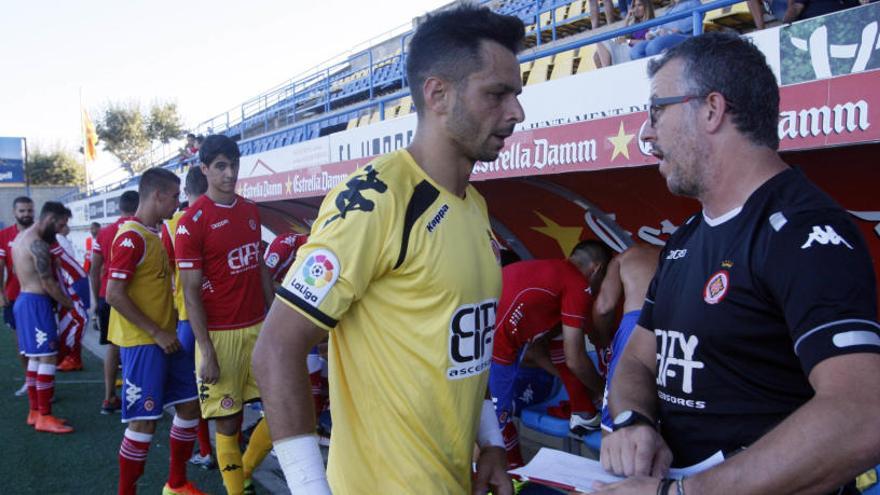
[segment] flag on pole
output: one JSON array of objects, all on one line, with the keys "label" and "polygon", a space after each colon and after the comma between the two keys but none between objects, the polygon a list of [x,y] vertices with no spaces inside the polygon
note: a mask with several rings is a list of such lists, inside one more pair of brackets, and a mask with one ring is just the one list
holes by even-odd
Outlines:
[{"label": "flag on pole", "polygon": [[96,148],[98,137],[94,126],[87,112],[83,107],[82,111],[82,115],[84,138],[84,155],[87,163],[96,160]]}]

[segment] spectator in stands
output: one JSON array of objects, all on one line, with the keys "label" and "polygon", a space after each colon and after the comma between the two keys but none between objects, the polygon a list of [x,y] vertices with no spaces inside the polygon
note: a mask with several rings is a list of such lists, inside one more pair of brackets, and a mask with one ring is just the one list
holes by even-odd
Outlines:
[{"label": "spectator in stands", "polygon": [[[630,49],[636,42],[644,41],[649,29],[642,29],[614,39],[599,43],[593,57],[595,65],[599,68],[630,61]],[[624,25],[629,26],[655,18],[653,2],[649,0],[634,0],[632,8],[628,11]]]},{"label": "spectator in stands", "polygon": [[[693,21],[691,17],[686,17],[656,27],[649,30],[645,37],[645,41],[638,42],[633,45],[630,52],[631,59],[638,59],[659,54],[681,43],[693,34]],[[673,0],[671,7],[666,11],[665,16],[689,10],[700,6],[701,2],[697,0]]]},{"label": "spectator in stands", "polygon": [[[590,7],[591,27],[594,29],[598,27],[600,23],[598,1],[600,0],[589,0]],[[611,0],[603,0],[603,6],[606,20],[606,24],[610,24],[616,20],[613,4]],[[627,0],[619,0],[620,8],[622,15],[626,13]]]},{"label": "spectator in stands", "polygon": [[189,132],[186,137],[187,142],[185,146],[181,150],[181,157],[184,159],[189,159],[197,154],[200,146],[200,144],[195,134]]},{"label": "spectator in stands", "polygon": [[807,19],[842,10],[860,5],[859,0],[793,0],[788,2],[788,7],[782,20],[786,23]]}]

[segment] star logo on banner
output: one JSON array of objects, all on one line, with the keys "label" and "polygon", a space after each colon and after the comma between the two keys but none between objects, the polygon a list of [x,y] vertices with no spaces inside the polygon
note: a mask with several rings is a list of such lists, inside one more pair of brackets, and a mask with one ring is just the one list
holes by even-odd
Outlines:
[{"label": "star logo on banner", "polygon": [[286,190],[286,194],[292,194],[292,187],[293,183],[289,175],[287,177],[287,181],[285,182]]},{"label": "star logo on banner", "polygon": [[625,158],[629,159],[629,144],[634,138],[636,134],[626,134],[623,122],[621,122],[617,136],[608,137],[607,139],[613,144],[614,148],[611,159],[613,161],[618,155],[622,154]]},{"label": "star logo on banner", "polygon": [[545,226],[540,227],[532,227],[532,229],[556,240],[564,255],[568,255],[580,240],[583,229],[582,227],[570,227],[562,226],[535,210],[534,213],[541,219]]}]

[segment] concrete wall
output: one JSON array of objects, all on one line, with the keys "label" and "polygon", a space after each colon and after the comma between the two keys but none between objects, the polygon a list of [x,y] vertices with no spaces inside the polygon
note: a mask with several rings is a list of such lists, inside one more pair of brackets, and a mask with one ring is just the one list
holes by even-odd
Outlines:
[{"label": "concrete wall", "polygon": [[[44,202],[52,200],[57,201],[68,194],[78,192],[79,188],[71,186],[30,186],[30,197],[34,200],[35,206],[35,215],[37,215]],[[4,227],[11,225],[14,221],[12,210],[12,206],[13,200],[17,197],[26,195],[25,187],[5,187],[0,189],[0,222]]]}]

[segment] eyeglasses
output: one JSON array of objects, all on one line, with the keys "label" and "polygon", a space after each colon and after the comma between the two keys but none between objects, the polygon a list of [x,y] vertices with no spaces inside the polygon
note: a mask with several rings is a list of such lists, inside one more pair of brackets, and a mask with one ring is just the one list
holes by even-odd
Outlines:
[{"label": "eyeglasses", "polygon": [[649,103],[649,113],[650,123],[652,127],[655,127],[659,113],[668,106],[684,103],[700,98],[705,98],[707,95],[685,95],[681,96],[657,97],[651,99]]}]

